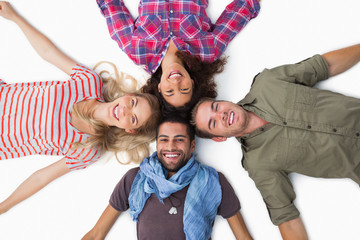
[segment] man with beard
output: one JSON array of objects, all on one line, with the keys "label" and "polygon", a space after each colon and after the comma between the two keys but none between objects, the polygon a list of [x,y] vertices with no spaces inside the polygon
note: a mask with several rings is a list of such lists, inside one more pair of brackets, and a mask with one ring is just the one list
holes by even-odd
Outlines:
[{"label": "man with beard", "polygon": [[107,207],[97,223],[91,231],[85,235],[83,239],[103,239],[107,234],[120,214],[130,208],[130,214],[137,223],[137,233],[138,239],[148,239],[165,240],[172,239],[205,240],[210,239],[215,216],[220,215],[227,219],[236,239],[252,239],[239,211],[240,203],[231,186],[224,176],[212,168],[199,163],[192,154],[195,148],[194,130],[187,121],[174,117],[162,122],[158,128],[156,137],[157,147],[157,152],[142,162],[140,167],[129,170],[120,181],[114,190]]},{"label": "man with beard", "polygon": [[224,141],[229,137],[236,137],[241,145],[243,153],[242,163],[259,190],[266,204],[272,222],[279,227],[283,239],[308,239],[307,234],[294,203],[295,193],[288,175],[293,172],[315,177],[330,178],[350,178],[360,185],[360,160],[359,156],[360,132],[360,100],[333,92],[312,88],[316,83],[343,72],[360,61],[360,44],[353,46],[315,56],[299,63],[286,65],[270,69],[266,69],[255,77],[250,91],[245,98],[236,104],[228,101],[216,101],[212,99],[203,99],[193,108],[192,119],[199,137],[210,138],[216,141]]}]

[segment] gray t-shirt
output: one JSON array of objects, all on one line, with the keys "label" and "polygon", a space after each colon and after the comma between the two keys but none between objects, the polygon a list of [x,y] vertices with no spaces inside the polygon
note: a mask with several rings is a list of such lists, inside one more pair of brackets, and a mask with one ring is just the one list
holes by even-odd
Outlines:
[{"label": "gray t-shirt", "polygon": [[[182,240],[186,238],[183,229],[183,219],[184,203],[188,187],[188,186],[173,194],[168,198],[164,199],[164,203],[163,205],[153,193],[147,201],[143,210],[138,218],[137,229],[137,236],[139,240],[147,240],[151,239],[162,240]],[[134,168],[127,172],[116,186],[112,194],[109,202],[112,207],[118,211],[122,212],[126,211],[129,207],[128,199],[132,183],[140,168]],[[240,209],[240,203],[232,187],[222,173],[219,173],[219,180],[222,191],[222,200],[217,214],[225,218],[228,218],[236,214]],[[177,209],[177,214],[169,214],[169,210],[174,205]]]}]

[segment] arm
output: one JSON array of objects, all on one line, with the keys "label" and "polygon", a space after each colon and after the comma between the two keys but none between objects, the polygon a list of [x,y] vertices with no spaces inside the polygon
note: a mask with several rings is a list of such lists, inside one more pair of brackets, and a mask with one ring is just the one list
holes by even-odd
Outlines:
[{"label": "arm", "polygon": [[259,0],[235,0],[228,5],[216,22],[213,27],[213,31],[215,42],[216,56],[220,57],[225,50],[228,44],[247,24],[251,19],[256,17],[260,9]]},{"label": "arm", "polygon": [[334,76],[343,72],[344,72],[356,64],[360,61],[360,44],[356,45],[337,50],[326,53],[322,55],[325,59],[328,64],[329,72],[329,76]]},{"label": "arm", "polygon": [[35,172],[22,183],[19,186],[7,199],[0,203],[0,214],[4,213],[17,204],[21,202],[27,198],[31,196],[43,188],[48,184],[57,178],[69,172],[70,171],[66,164],[65,158],[64,158],[50,165]]},{"label": "arm", "polygon": [[279,229],[284,240],[307,240],[308,238],[304,225],[300,217],[297,218],[286,222],[285,222],[279,225]]},{"label": "arm", "polygon": [[112,39],[117,42],[119,46],[125,53],[129,54],[130,52],[131,42],[133,34],[135,28],[134,21],[129,11],[124,4],[122,0],[97,0],[97,3],[100,9],[102,14],[106,19],[109,32]]},{"label": "arm", "polygon": [[248,231],[244,221],[240,212],[237,212],[236,214],[231,217],[227,219],[228,223],[230,226],[233,233],[237,240],[251,240],[253,239]]},{"label": "arm", "polygon": [[45,36],[38,31],[13,9],[9,3],[7,2],[0,1],[0,16],[12,21],[18,25],[25,35],[32,46],[40,57],[57,67],[61,70],[70,75],[73,67],[77,63],[61,51]]},{"label": "arm", "polygon": [[94,227],[81,239],[86,240],[104,239],[121,213],[116,210],[109,204],[102,214]]}]

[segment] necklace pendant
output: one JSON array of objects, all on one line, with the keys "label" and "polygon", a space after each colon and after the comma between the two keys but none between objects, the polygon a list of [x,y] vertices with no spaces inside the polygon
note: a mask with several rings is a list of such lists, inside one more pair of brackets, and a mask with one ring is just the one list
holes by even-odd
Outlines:
[{"label": "necklace pendant", "polygon": [[177,208],[175,207],[171,207],[170,211],[169,209],[169,214],[173,215],[171,214],[177,214]]}]

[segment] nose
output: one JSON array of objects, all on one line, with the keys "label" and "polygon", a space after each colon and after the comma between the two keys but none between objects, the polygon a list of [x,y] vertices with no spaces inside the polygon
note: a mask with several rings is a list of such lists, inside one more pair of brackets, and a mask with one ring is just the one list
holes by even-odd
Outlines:
[{"label": "nose", "polygon": [[179,77],[175,77],[177,78],[168,78],[168,82],[170,82],[172,84],[179,84],[181,80],[181,78]]},{"label": "nose", "polygon": [[227,115],[227,113],[222,111],[219,111],[215,113],[216,118],[218,118],[220,120],[225,120]]},{"label": "nose", "polygon": [[169,151],[173,151],[176,150],[176,146],[174,141],[172,140],[171,140],[167,142],[167,146],[166,146]]},{"label": "nose", "polygon": [[124,117],[125,116],[129,114],[129,110],[127,106],[124,106],[120,107],[120,115]]}]

